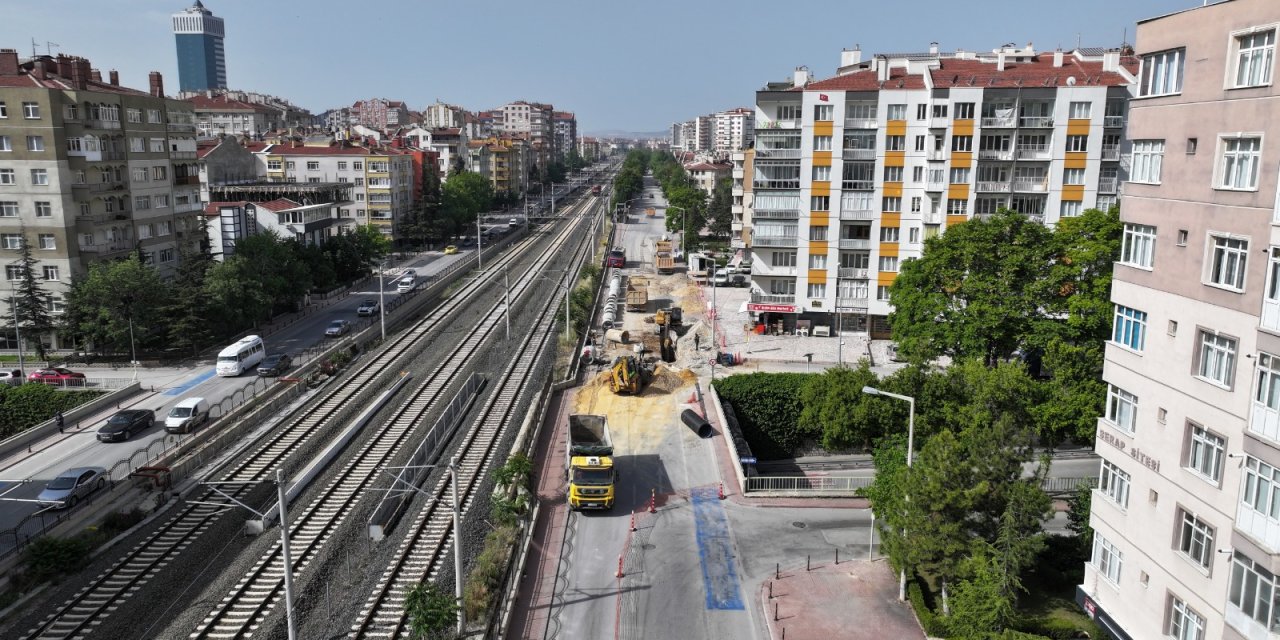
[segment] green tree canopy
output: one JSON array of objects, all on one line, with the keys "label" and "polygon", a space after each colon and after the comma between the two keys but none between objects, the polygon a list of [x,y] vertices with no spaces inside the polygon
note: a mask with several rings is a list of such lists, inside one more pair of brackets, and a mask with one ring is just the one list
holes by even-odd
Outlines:
[{"label": "green tree canopy", "polygon": [[707,210],[707,228],[713,236],[721,238],[727,237],[731,234],[733,220],[732,213],[732,179],[724,178],[716,182]]},{"label": "green tree canopy", "polygon": [[66,329],[85,339],[98,348],[106,347],[122,354],[130,351],[130,320],[134,340],[139,348],[162,346],[167,333],[164,309],[170,295],[168,286],[159,276],[155,269],[142,263],[136,251],[126,259],[92,263],[84,277],[73,281],[67,300]]},{"label": "green tree canopy", "polygon": [[838,367],[808,378],[801,389],[800,401],[803,408],[799,419],[800,431],[805,433],[820,432],[822,446],[829,450],[839,450],[854,447],[869,449],[873,441],[887,433],[905,428],[905,413],[897,411],[894,403],[862,393],[863,386],[879,386],[879,380],[871,370],[869,362],[863,358],[856,368]]},{"label": "green tree canopy", "polygon": [[451,176],[442,186],[442,207],[446,217],[449,221],[451,234],[457,233],[466,226],[473,224],[481,213],[489,211],[493,205],[494,193],[491,183],[484,177],[474,172],[464,171]]}]

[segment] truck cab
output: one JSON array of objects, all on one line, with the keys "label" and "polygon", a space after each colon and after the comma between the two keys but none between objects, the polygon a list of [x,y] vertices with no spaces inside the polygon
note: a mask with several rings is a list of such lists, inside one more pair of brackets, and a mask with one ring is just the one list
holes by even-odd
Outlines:
[{"label": "truck cab", "polygon": [[610,509],[614,506],[616,474],[611,456],[574,456],[571,461],[568,501],[571,509],[585,509],[589,508]]}]

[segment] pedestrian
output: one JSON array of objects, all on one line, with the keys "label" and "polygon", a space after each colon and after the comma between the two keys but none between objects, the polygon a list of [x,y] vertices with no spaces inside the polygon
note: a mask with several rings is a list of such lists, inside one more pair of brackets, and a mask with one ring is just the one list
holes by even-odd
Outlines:
[{"label": "pedestrian", "polygon": [[61,411],[57,411],[55,414],[54,419],[57,425],[60,434],[64,432],[64,423],[65,425],[64,417]]},{"label": "pedestrian", "polygon": [[700,334],[695,333],[694,339],[695,345],[695,350],[700,350]]}]

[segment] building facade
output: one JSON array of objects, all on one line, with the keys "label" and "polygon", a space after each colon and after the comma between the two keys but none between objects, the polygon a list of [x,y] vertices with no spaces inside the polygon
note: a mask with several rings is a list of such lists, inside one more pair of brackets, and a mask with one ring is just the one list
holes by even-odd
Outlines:
[{"label": "building facade", "polygon": [[561,160],[565,159],[571,150],[577,149],[578,138],[576,116],[571,112],[562,112],[556,111],[554,115],[555,145],[558,156]]},{"label": "building facade", "polygon": [[721,157],[726,157],[732,152],[750,147],[754,139],[754,110],[747,108],[738,108],[713,114],[713,135],[711,149]]},{"label": "building facade", "polygon": [[358,124],[382,131],[392,128],[409,125],[409,112],[404,102],[377,98],[366,100],[358,101],[351,106],[351,124]]},{"label": "building facade", "polygon": [[171,16],[176,45],[180,91],[201,91],[211,89],[226,89],[227,83],[224,44],[224,21],[205,8],[200,0],[196,0],[192,6]]},{"label": "building facade", "polygon": [[840,76],[811,82],[806,68],[797,69],[791,83],[772,84],[757,93],[753,179],[754,205],[751,235],[753,258],[752,310],[757,320],[790,331],[800,319],[811,324],[887,337],[888,291],[903,260],[920,255],[924,240],[972,217],[1010,208],[1052,225],[1060,217],[1115,203],[1120,179],[1124,116],[1136,61],[1110,50],[1040,53],[1030,49],[1004,48],[981,54],[971,52],[896,54],[862,62],[859,51],[843,52]]},{"label": "building facade", "polygon": [[1132,142],[1131,171],[1124,186],[1123,243],[1113,282],[1114,329],[1106,348],[1107,403],[1098,424],[1096,449],[1103,459],[1100,484],[1092,499],[1093,555],[1077,600],[1119,638],[1240,639],[1280,638],[1280,372],[1280,212],[1278,186],[1280,122],[1274,117],[1280,101],[1274,78],[1275,41],[1280,22],[1280,5],[1266,0],[1230,0],[1139,22],[1136,39],[1141,67],[1126,134]]},{"label": "building facade", "polygon": [[750,246],[750,235],[754,196],[752,189],[752,173],[755,157],[755,149],[745,149],[731,154],[732,169],[731,208],[732,219],[731,226],[731,247],[735,249],[744,249]]}]

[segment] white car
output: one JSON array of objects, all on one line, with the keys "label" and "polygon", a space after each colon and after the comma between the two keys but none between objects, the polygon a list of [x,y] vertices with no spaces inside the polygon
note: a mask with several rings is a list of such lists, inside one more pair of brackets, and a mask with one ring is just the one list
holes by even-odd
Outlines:
[{"label": "white car", "polygon": [[377,314],[379,310],[379,305],[377,301],[370,299],[362,302],[360,306],[356,310],[356,314],[361,317],[368,316],[372,316]]},{"label": "white car", "polygon": [[411,291],[416,288],[417,284],[416,281],[416,277],[410,276],[406,276],[397,281],[397,293],[406,293]]},{"label": "white car", "polygon": [[8,385],[17,386],[23,384],[24,381],[24,377],[21,371],[17,369],[10,370],[0,370],[0,385]]},{"label": "white car", "polygon": [[713,286],[721,287],[729,285],[729,279],[730,273],[725,269],[717,269],[713,277],[712,282]]}]

